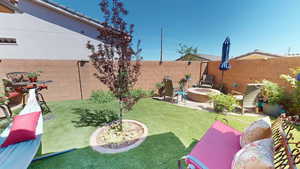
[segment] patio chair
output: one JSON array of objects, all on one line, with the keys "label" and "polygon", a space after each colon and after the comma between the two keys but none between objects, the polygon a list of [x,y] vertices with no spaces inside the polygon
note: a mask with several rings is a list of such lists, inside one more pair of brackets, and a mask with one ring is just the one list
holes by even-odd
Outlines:
[{"label": "patio chair", "polygon": [[169,99],[170,97],[172,104],[174,101],[175,94],[176,94],[174,89],[172,80],[169,78],[167,77],[163,79],[164,88],[163,93],[163,97],[165,101],[168,97]]},{"label": "patio chair", "polygon": [[259,84],[248,84],[246,88],[245,94],[243,95],[242,108],[242,113],[243,115],[247,108],[248,109],[256,109],[257,105],[257,99],[259,95],[261,92],[261,86],[263,85]]},{"label": "patio chair", "polygon": [[202,79],[199,83],[199,87],[206,88],[213,88],[214,82],[214,76],[212,76],[214,75],[204,74]]},{"label": "patio chair", "polygon": [[16,97],[21,95],[21,93],[13,89],[10,81],[6,79],[1,79],[0,82],[0,97],[1,101],[0,108],[4,113],[6,117],[7,118],[12,116],[12,112],[9,104],[10,100]]}]

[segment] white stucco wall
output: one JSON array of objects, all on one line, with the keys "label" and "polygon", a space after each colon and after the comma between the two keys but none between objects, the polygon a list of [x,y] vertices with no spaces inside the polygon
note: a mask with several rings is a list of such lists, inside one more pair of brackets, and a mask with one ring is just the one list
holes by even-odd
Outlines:
[{"label": "white stucco wall", "polygon": [[[55,60],[59,59],[64,60],[86,60],[89,53],[89,51],[85,46],[88,40],[96,44],[100,43],[96,38],[99,34],[96,27],[79,21],[77,20],[31,2],[30,0],[21,0],[19,6],[23,13],[19,14],[8,14],[0,13],[0,37],[16,38],[17,42],[17,45],[0,45],[0,59],[50,59]],[[84,34],[80,33],[84,30]]]}]

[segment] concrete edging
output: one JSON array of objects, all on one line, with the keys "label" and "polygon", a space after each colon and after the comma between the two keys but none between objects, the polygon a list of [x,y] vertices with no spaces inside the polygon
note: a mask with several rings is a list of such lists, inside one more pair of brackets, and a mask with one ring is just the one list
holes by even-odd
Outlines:
[{"label": "concrete edging", "polygon": [[143,123],[133,120],[123,120],[123,122],[131,122],[135,123],[139,125],[143,128],[144,132],[142,136],[138,141],[133,144],[126,147],[120,148],[118,149],[104,148],[98,145],[97,146],[96,138],[99,133],[102,132],[102,131],[106,126],[98,128],[96,131],[94,131],[90,138],[90,141],[89,141],[91,148],[95,151],[105,154],[112,154],[124,152],[128,151],[137,147],[146,140],[146,139],[148,135],[148,128]]}]

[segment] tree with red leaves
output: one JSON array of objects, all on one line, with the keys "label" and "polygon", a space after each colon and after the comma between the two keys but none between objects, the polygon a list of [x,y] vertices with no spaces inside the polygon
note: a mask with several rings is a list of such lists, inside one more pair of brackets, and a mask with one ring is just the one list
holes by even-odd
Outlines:
[{"label": "tree with red leaves", "polygon": [[[98,29],[100,34],[99,37],[103,43],[101,43],[96,46],[88,42],[87,47],[91,52],[90,59],[97,72],[95,74],[96,78],[98,79],[109,88],[119,100],[120,107],[119,118],[120,129],[122,130],[122,115],[125,109],[127,110],[133,106],[133,100],[130,95],[130,91],[136,83],[140,74],[141,63],[141,59],[139,55],[141,51],[140,47],[140,41],[138,41],[137,46],[137,50],[135,51],[131,48],[132,44],[133,34],[134,25],[128,25],[122,17],[126,16],[128,12],[124,7],[123,3],[118,0],[101,0],[100,7],[102,12],[104,16],[105,21],[102,23],[103,27]],[[136,57],[135,59],[132,57]]]}]

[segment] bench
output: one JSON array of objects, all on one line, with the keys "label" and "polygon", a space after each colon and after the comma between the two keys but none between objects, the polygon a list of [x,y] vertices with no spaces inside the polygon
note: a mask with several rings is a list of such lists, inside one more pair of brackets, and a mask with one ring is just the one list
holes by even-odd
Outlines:
[{"label": "bench", "polygon": [[[220,121],[216,121],[208,130],[202,138],[196,145],[189,154],[178,161],[178,168],[182,169],[182,160],[186,163],[188,169],[231,169],[231,164],[233,160],[235,154],[241,149],[240,144],[240,136],[242,133],[232,128],[225,124]],[[297,169],[296,164],[300,163],[300,152],[298,148],[300,148],[300,142],[293,142],[293,137],[291,131],[295,128],[292,122],[290,122],[286,117],[282,116],[272,123],[272,128],[274,144],[274,161],[275,169]],[[290,145],[295,143],[294,150]]]},{"label": "bench", "polygon": [[297,169],[297,164],[300,164],[300,142],[295,140],[292,132],[295,128],[295,123],[289,118],[284,115],[283,115],[275,121],[272,125],[272,130],[273,136],[272,136],[274,143],[274,159],[275,169]]}]

